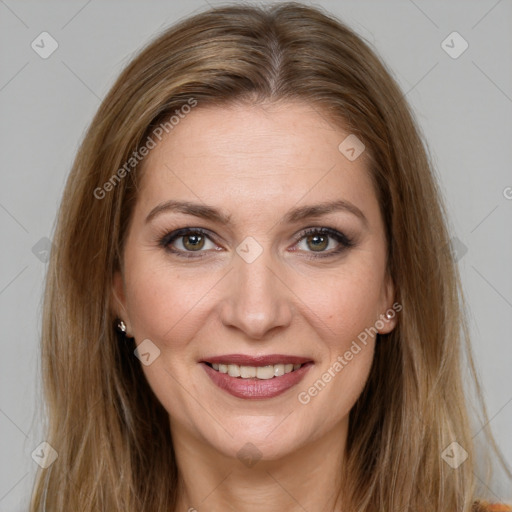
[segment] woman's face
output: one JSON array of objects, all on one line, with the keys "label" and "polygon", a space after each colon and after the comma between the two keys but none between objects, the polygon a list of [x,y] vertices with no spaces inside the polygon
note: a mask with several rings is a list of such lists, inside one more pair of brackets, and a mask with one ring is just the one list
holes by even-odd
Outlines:
[{"label": "woman's face", "polygon": [[244,456],[243,450],[254,450],[258,457],[270,460],[289,454],[329,434],[346,432],[349,413],[367,381],[374,350],[374,328],[385,334],[394,328],[396,319],[386,320],[384,315],[393,305],[393,285],[386,273],[386,242],[383,222],[369,174],[367,154],[350,150],[352,138],[339,146],[349,134],[334,126],[309,105],[292,102],[280,105],[195,108],[145,157],[141,187],[129,228],[124,253],[124,274],[116,274],[114,287],[119,315],[139,346],[139,354],[148,383],[169,414],[174,442],[192,444],[229,457]]}]

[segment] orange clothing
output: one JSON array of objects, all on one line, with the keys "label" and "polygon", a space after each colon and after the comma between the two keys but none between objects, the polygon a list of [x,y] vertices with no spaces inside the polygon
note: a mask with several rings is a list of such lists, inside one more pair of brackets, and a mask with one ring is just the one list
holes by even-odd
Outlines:
[{"label": "orange clothing", "polygon": [[473,507],[473,512],[512,512],[512,506],[504,504],[494,503],[490,503],[483,501],[476,501]]}]

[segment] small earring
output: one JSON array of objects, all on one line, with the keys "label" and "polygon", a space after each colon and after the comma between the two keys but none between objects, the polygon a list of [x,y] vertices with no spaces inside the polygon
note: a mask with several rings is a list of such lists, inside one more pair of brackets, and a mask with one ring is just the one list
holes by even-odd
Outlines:
[{"label": "small earring", "polygon": [[120,320],[117,325],[118,330],[121,332],[126,333],[126,327],[125,323],[121,320]]},{"label": "small earring", "polygon": [[395,316],[390,312],[389,311],[385,313],[387,314],[385,315],[387,319],[391,319]]}]

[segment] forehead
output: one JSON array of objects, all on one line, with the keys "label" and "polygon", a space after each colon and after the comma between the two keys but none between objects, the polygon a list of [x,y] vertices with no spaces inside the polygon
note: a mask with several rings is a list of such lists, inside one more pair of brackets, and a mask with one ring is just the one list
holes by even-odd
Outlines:
[{"label": "forehead", "polygon": [[338,147],[351,133],[329,120],[320,110],[305,103],[290,102],[270,105],[232,105],[224,107],[197,107],[183,117],[146,157],[143,163],[138,203],[142,211],[154,207],[156,203],[173,199],[187,199],[212,204],[229,212],[246,210],[250,215],[255,209],[278,208],[302,202],[337,200],[341,198],[371,209],[377,206],[368,166],[369,158],[365,152],[351,162]]}]

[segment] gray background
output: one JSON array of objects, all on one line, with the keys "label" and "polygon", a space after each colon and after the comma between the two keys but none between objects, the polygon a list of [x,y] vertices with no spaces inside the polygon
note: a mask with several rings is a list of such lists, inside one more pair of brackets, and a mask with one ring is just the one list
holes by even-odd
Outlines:
[{"label": "gray background", "polygon": [[[39,412],[41,404],[38,338],[40,334],[41,294],[46,265],[38,249],[44,248],[44,239],[52,237],[54,219],[67,174],[84,131],[115,77],[138,49],[164,27],[207,5],[202,1],[145,3],[112,1],[27,2],[0,0],[0,130],[1,152],[0,221],[1,232],[0,303],[2,334],[0,409],[0,511],[26,510],[36,465],[30,454],[44,440]],[[394,74],[410,102],[430,148],[449,209],[462,278],[468,300],[475,358],[482,381],[492,428],[510,466],[512,459],[512,387],[511,383],[512,333],[512,10],[511,0],[451,1],[402,0],[398,1],[323,1],[319,4],[344,20],[375,47]],[[42,59],[30,46],[42,31],[48,31],[60,46],[48,59]],[[440,45],[453,30],[459,32],[470,47],[455,60]],[[512,492],[499,474],[491,489],[496,500],[512,499]],[[476,425],[475,438],[482,436]]]}]

